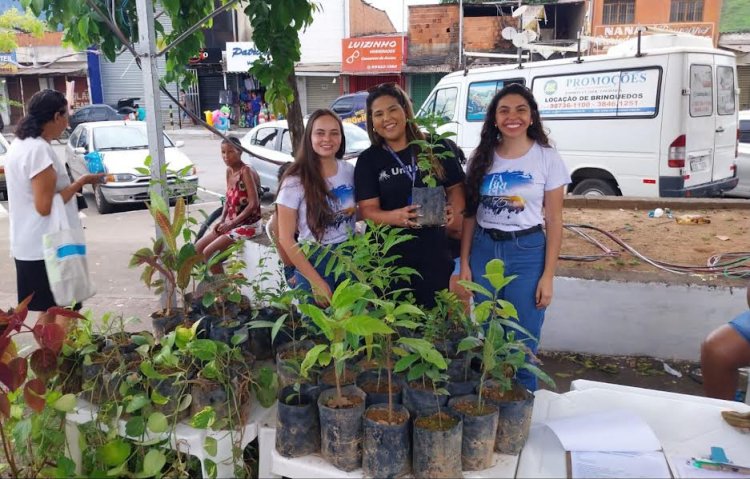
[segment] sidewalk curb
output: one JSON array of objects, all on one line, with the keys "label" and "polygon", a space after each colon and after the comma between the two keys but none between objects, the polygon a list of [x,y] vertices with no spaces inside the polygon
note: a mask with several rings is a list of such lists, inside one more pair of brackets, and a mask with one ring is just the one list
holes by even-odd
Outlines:
[{"label": "sidewalk curb", "polygon": [[735,198],[654,198],[632,197],[599,197],[565,196],[564,201],[564,208],[617,209],[630,209],[649,210],[657,208],[669,208],[673,210],[727,209],[750,209],[750,200]]}]

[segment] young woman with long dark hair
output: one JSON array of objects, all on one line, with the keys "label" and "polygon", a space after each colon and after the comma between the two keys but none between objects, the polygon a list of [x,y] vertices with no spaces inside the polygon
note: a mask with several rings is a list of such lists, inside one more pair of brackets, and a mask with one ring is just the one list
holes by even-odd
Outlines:
[{"label": "young woman with long dark hair", "polygon": [[313,266],[314,258],[306,258],[297,242],[310,241],[334,246],[343,242],[354,227],[356,216],[356,205],[354,199],[354,168],[345,161],[341,161],[345,150],[345,139],[342,122],[336,114],[326,109],[319,109],[312,113],[305,128],[303,144],[295,156],[295,160],[283,176],[276,201],[278,218],[279,244],[297,270],[291,282],[295,287],[310,290],[319,304],[327,305],[338,283],[332,275],[325,276],[326,261],[321,261],[318,267]]},{"label": "young woman with long dark hair", "polygon": [[[562,241],[562,214],[564,186],[570,182],[570,175],[556,150],[551,146],[543,128],[537,104],[530,90],[519,84],[511,84],[499,91],[489,104],[478,145],[468,163],[466,183],[466,210],[462,234],[460,276],[462,280],[472,280],[492,290],[488,280],[484,276],[486,263],[497,257],[505,262],[505,276],[518,275],[501,293],[501,298],[511,302],[518,312],[520,324],[535,338],[527,341],[533,353],[537,351],[545,310],[552,300],[554,276]],[[521,369],[516,377],[519,382],[532,391],[536,389],[536,377]]]},{"label": "young woman with long dark hair", "polygon": [[417,168],[418,146],[409,144],[416,140],[424,140],[425,136],[414,122],[414,115],[411,103],[405,92],[395,84],[382,84],[371,90],[366,100],[367,114],[367,129],[372,146],[360,154],[355,171],[355,193],[362,218],[404,229],[404,233],[416,237],[398,245],[391,252],[400,256],[396,264],[415,269],[421,276],[413,278],[410,285],[397,285],[397,287],[407,287],[413,291],[417,304],[431,308],[435,303],[435,292],[449,287],[449,279],[454,266],[447,230],[460,235],[464,195],[462,182],[464,174],[459,161],[461,153],[452,141],[440,141],[440,151],[453,151],[453,157],[440,159],[436,157],[431,158],[433,175],[437,181],[437,185],[445,189],[448,204],[452,206],[445,226],[425,227],[419,228],[417,221],[420,205],[411,204],[412,187],[424,187],[425,172]]},{"label": "young woman with long dark hair", "polygon": [[77,204],[74,198],[84,185],[98,183],[104,175],[98,174],[86,174],[71,183],[64,161],[58,158],[50,145],[68,126],[68,104],[63,94],[53,90],[43,90],[33,95],[27,106],[27,113],[18,125],[7,156],[6,175],[9,205],[10,235],[10,248],[16,264],[18,299],[19,303],[33,292],[33,298],[28,306],[30,311],[45,311],[56,304],[47,277],[44,259],[42,239],[43,235],[50,232],[50,214],[52,210],[54,196],[60,194],[70,226],[80,225]]}]

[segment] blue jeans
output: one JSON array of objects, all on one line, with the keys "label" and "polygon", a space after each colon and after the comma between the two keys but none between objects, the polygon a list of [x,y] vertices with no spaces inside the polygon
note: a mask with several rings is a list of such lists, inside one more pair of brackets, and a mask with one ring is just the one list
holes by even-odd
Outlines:
[{"label": "blue jeans", "polygon": [[[538,282],[544,270],[546,239],[544,233],[540,231],[513,239],[494,241],[482,228],[476,225],[470,256],[470,264],[473,281],[493,292],[492,287],[487,279],[483,277],[486,273],[485,268],[489,261],[496,258],[505,262],[505,276],[519,275],[500,291],[498,298],[511,302],[515,307],[518,313],[520,325],[528,331],[535,338],[529,338],[520,332],[516,332],[516,339],[524,339],[527,346],[535,353],[537,352],[545,309],[537,309],[535,295]],[[523,368],[517,372],[516,380],[532,392],[538,388],[536,377]],[[474,295],[475,304],[489,299],[480,295]]]},{"label": "blue jeans", "polygon": [[747,311],[732,319],[729,323],[730,326],[734,328],[737,333],[741,335],[746,341],[750,342],[750,311]]},{"label": "blue jeans", "polygon": [[[325,275],[325,270],[331,253],[325,253],[321,262],[316,266],[317,258],[323,254],[322,250],[316,250],[313,254],[308,257],[309,262],[328,285],[332,292],[334,292],[336,288],[346,277],[345,275],[341,275],[337,280],[332,273],[328,275]],[[295,288],[303,289],[308,292],[312,292],[312,287],[310,283],[299,270],[295,268],[294,273],[289,282]],[[336,249],[341,245],[329,245]]]}]

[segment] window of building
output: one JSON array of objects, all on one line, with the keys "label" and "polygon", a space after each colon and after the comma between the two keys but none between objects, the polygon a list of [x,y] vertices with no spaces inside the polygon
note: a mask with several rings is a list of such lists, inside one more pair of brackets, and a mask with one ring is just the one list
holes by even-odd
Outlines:
[{"label": "window of building", "polygon": [[635,0],[604,0],[603,11],[603,24],[629,24],[634,23],[635,14]]},{"label": "window of building", "polygon": [[671,0],[670,18],[670,22],[695,22],[703,20],[703,0]]}]

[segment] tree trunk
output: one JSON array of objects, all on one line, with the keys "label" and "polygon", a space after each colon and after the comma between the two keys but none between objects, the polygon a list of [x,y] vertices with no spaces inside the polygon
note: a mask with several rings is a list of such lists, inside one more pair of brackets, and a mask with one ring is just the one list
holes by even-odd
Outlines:
[{"label": "tree trunk", "polygon": [[288,105],[287,117],[288,127],[292,142],[293,156],[297,153],[302,144],[304,135],[304,130],[303,115],[300,104],[298,100],[299,96],[296,79],[296,75],[293,69],[287,79],[287,84],[293,90],[294,100]]}]

